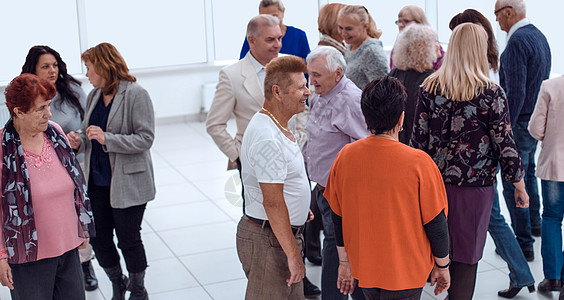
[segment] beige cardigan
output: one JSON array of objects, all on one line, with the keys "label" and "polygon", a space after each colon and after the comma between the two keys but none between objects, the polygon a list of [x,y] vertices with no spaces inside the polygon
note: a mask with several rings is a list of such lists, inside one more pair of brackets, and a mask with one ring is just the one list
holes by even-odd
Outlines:
[{"label": "beige cardigan", "polygon": [[548,180],[564,182],[564,80],[564,76],[547,80],[542,83],[537,102],[533,113],[531,117],[528,129],[531,135],[536,139],[542,142],[541,151],[539,157],[535,176],[544,180]]}]

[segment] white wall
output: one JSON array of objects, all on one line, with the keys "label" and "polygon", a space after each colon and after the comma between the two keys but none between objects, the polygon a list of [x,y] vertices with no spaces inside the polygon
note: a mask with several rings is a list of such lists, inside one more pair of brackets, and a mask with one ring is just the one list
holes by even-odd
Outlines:
[{"label": "white wall", "polygon": [[[220,66],[234,62],[238,57],[245,33],[247,21],[258,12],[258,0],[158,0],[52,0],[27,0],[23,1],[2,1],[0,25],[3,31],[0,53],[0,103],[3,103],[3,90],[11,78],[19,74],[29,48],[34,45],[43,44],[49,45],[60,52],[71,73],[84,82],[83,88],[88,92],[92,88],[83,75],[84,69],[80,59],[80,53],[102,41],[110,41],[122,52],[132,72],[149,92],[153,99],[157,118],[161,119],[185,117],[195,117],[200,111],[201,85],[216,81]],[[440,42],[447,44],[450,34],[448,23],[453,16],[467,8],[475,8],[489,18],[496,32],[500,46],[504,47],[505,33],[500,31],[493,14],[494,0],[475,0],[471,2],[443,0],[402,0],[390,1],[356,0],[342,3],[365,5],[383,31],[382,40],[386,48],[391,48],[398,32],[394,22],[401,7],[412,4],[420,6],[425,9],[431,24],[436,24]],[[548,38],[553,54],[553,72],[564,73],[564,57],[556,55],[564,52],[564,40],[555,24],[564,8],[564,2],[559,0],[527,1],[529,18]],[[284,0],[286,11],[284,23],[300,28],[307,33],[311,49],[318,43],[317,12],[320,7],[332,0]]]}]

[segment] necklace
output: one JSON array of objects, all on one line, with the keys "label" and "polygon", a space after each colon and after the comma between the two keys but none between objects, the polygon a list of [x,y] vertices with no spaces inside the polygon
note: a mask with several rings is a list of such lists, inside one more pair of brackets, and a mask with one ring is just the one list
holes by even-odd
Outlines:
[{"label": "necklace", "polygon": [[291,131],[288,129],[282,126],[277,119],[273,116],[271,112],[270,112],[266,109],[264,107],[260,108],[269,115],[273,120],[282,130],[286,131],[286,132],[291,134]]}]

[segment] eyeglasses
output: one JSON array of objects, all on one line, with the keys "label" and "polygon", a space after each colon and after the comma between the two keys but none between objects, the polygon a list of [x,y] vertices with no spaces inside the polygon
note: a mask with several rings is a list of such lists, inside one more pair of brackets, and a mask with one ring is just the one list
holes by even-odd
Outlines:
[{"label": "eyeglasses", "polygon": [[512,6],[505,6],[499,9],[494,11],[494,15],[498,16],[497,15],[498,13],[507,8],[512,8]]},{"label": "eyeglasses", "polygon": [[399,19],[395,21],[395,24],[399,26],[401,24],[407,24],[412,22],[415,20],[407,19]]}]

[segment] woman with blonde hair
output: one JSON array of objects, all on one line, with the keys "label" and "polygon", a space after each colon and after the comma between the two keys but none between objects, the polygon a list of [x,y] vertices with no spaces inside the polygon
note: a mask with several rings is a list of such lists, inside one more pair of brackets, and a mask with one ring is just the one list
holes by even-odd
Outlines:
[{"label": "woman with blonde hair", "polygon": [[318,15],[318,30],[321,34],[321,37],[318,46],[330,46],[335,48],[340,51],[344,56],[346,48],[343,42],[343,38],[340,34],[338,28],[337,19],[339,12],[345,5],[340,3],[328,3],[321,8]]},{"label": "woman with blonde hair", "polygon": [[365,7],[356,5],[347,5],[339,11],[337,22],[339,32],[347,45],[347,49],[345,53],[345,59],[347,63],[347,68],[345,75],[355,83],[360,89],[364,88],[366,84],[380,76],[385,75],[390,71],[387,64],[387,58],[383,49],[383,45],[379,38],[382,34],[382,30],[378,29],[375,22]]},{"label": "woman with blonde hair", "polygon": [[[123,299],[127,288],[131,291],[130,300],[149,299],[144,284],[144,279],[147,260],[140,232],[143,216],[147,202],[155,198],[155,189],[153,167],[150,151],[154,138],[154,115],[152,102],[146,90],[136,83],[136,78],[130,74],[124,59],[115,47],[108,43],[102,43],[85,51],[81,57],[87,68],[87,76],[94,88],[88,96],[84,119],[80,134],[72,131],[68,134],[72,147],[85,152],[85,174],[94,217],[97,237],[90,239],[97,259],[112,282],[113,300]],[[113,239],[114,229],[129,273],[129,279],[123,274],[120,264],[120,259]]]},{"label": "woman with blonde hair", "polygon": [[487,58],[487,33],[480,24],[464,23],[454,29],[449,42],[449,48],[442,67],[424,81],[420,93],[416,110],[411,145],[427,152],[433,159],[441,172],[447,193],[449,217],[448,222],[451,245],[451,285],[449,292],[449,299],[471,299],[475,285],[477,265],[482,256],[494,195],[494,186],[498,163],[500,164],[503,178],[516,186],[515,199],[517,207],[528,207],[529,198],[525,189],[523,167],[517,152],[514,138],[512,133],[506,97],[502,89],[488,78],[489,66]]},{"label": "woman with blonde hair", "polygon": [[420,86],[427,77],[434,72],[433,67],[433,63],[436,59],[436,55],[437,47],[435,43],[437,36],[434,30],[428,26],[417,24],[413,24],[399,34],[394,47],[395,51],[392,55],[396,62],[396,67],[391,71],[389,75],[398,79],[406,87],[407,97],[403,127],[403,130],[399,132],[399,141],[408,145],[411,135],[416,104]]},{"label": "woman with blonde hair", "polygon": [[[395,23],[398,27],[400,33],[411,24],[419,24],[431,27],[427,19],[425,13],[422,8],[414,5],[404,6],[399,12],[398,15],[398,20],[395,21]],[[444,56],[445,52],[440,44],[435,37],[435,42],[437,46],[437,54],[435,59],[433,62],[433,69],[436,70],[441,66]],[[394,60],[395,60],[394,55],[395,47],[391,50],[390,65],[390,70],[396,67]]]}]

